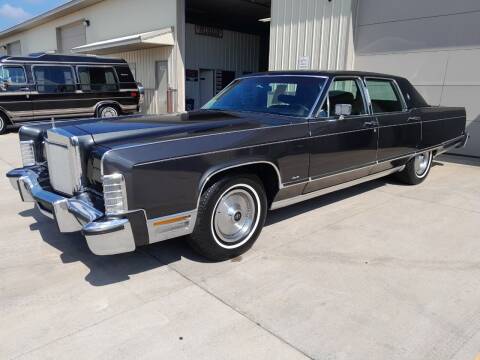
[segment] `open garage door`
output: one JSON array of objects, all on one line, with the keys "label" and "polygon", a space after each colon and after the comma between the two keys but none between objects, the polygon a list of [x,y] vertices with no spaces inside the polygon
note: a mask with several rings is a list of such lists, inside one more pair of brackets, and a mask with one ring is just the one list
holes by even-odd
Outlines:
[{"label": "open garage door", "polygon": [[186,0],[185,53],[186,83],[185,89],[186,97],[186,106],[188,110],[198,109],[214,95],[220,91],[237,77],[250,73],[268,70],[268,55],[270,28],[269,20],[270,14],[270,0],[225,0],[221,1],[209,0]]}]

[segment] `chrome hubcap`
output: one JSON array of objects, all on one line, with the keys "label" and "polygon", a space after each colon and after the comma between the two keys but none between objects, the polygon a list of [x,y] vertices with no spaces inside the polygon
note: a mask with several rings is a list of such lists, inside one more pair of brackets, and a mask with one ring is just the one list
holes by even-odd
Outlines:
[{"label": "chrome hubcap", "polygon": [[415,170],[417,176],[421,176],[425,174],[428,169],[430,161],[430,153],[424,153],[417,155],[414,160]]},{"label": "chrome hubcap", "polygon": [[255,226],[255,219],[257,210],[253,196],[248,192],[242,189],[233,189],[222,196],[215,209],[213,223],[215,232],[219,239],[226,243],[235,243],[242,240],[250,234]]},{"label": "chrome hubcap", "polygon": [[107,108],[102,111],[102,117],[107,118],[116,117],[117,115],[117,113],[115,109],[111,108]]}]

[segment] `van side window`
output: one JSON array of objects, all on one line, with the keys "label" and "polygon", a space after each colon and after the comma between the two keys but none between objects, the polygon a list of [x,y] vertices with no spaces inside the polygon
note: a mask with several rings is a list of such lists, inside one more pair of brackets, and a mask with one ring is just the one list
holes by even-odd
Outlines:
[{"label": "van side window", "polygon": [[23,67],[19,66],[3,66],[1,67],[0,68],[0,81],[9,83],[10,84],[15,85],[26,84],[27,82],[26,76]]},{"label": "van side window", "polygon": [[[123,83],[135,83],[135,79],[131,71],[129,66],[116,66],[115,68],[120,82]],[[136,64],[132,64],[132,65],[136,70]]]},{"label": "van side window", "polygon": [[118,89],[117,82],[113,68],[105,67],[86,67],[78,66],[78,73],[80,85],[80,89],[84,91],[96,91],[100,92],[117,91]]},{"label": "van side window", "polygon": [[34,75],[37,86],[37,91],[41,93],[62,93],[75,92],[75,82],[73,72],[71,68],[66,66],[39,66],[35,65],[33,68]]},{"label": "van side window", "polygon": [[370,97],[374,114],[375,113],[381,113],[398,112],[403,110],[403,106],[396,88],[392,80],[374,79],[367,79],[367,87]]}]

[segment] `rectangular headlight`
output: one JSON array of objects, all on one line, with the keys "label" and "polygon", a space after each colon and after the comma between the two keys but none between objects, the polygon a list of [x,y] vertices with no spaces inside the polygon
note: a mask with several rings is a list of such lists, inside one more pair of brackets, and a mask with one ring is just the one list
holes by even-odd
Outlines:
[{"label": "rectangular headlight", "polygon": [[114,174],[110,175],[105,175],[102,177],[103,185],[103,194],[104,198],[105,210],[106,215],[116,215],[124,213],[128,210],[128,206],[127,202],[126,191],[124,176],[121,174]]},{"label": "rectangular headlight", "polygon": [[33,166],[36,164],[35,155],[35,150],[34,143],[33,139],[28,141],[20,141],[20,148],[23,166],[25,167],[29,166]]}]

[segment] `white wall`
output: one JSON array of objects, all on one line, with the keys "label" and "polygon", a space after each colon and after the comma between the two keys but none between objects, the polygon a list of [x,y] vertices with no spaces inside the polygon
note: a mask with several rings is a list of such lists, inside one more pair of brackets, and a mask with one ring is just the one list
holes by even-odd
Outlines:
[{"label": "white wall", "polygon": [[432,105],[465,106],[467,110],[468,131],[473,135],[468,147],[459,152],[480,157],[480,73],[477,68],[480,60],[480,0],[422,0],[361,0],[359,4],[355,34],[355,69],[391,73],[407,77]]},{"label": "white wall", "polygon": [[272,0],[270,38],[270,47],[269,66],[270,70],[298,69],[299,57],[305,57],[309,69],[321,69],[325,70],[340,69],[351,69],[353,65],[353,46],[352,7],[355,3],[351,0],[335,0],[331,1],[325,0]]},{"label": "white wall", "polygon": [[90,43],[128,35],[155,30],[171,26],[175,26],[177,21],[176,0],[106,0],[71,14],[52,21],[11,37],[0,39],[0,46],[20,39],[22,43],[22,52],[26,54],[34,52],[57,50],[56,28],[84,19],[90,19],[90,25],[86,30],[86,42]]}]

